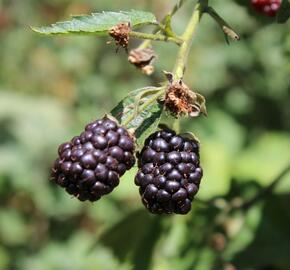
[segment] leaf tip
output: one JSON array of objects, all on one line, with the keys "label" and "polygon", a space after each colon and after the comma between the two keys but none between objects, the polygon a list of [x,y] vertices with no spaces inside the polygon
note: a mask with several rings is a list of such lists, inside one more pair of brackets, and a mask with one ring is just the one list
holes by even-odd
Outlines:
[{"label": "leaf tip", "polygon": [[41,32],[39,30],[39,27],[29,26],[30,29],[35,32],[37,33]]},{"label": "leaf tip", "polygon": [[42,30],[42,27],[38,27],[30,26],[30,28],[33,32],[44,35],[47,34],[46,32]]}]

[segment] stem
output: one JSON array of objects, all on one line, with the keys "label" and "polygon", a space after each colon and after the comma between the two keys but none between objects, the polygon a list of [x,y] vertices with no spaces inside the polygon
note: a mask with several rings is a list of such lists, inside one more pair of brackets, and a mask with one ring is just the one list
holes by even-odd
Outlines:
[{"label": "stem", "polygon": [[167,29],[166,25],[164,25],[161,23],[159,23],[159,29],[161,30],[152,33],[156,34],[154,33],[159,34],[163,31],[167,37],[173,37],[178,38],[178,37],[175,33],[170,30]]},{"label": "stem", "polygon": [[[177,11],[184,5],[187,0],[179,0],[179,2],[177,3],[169,14],[171,17],[174,16]],[[138,46],[138,49],[143,49],[149,47],[151,44],[151,40],[148,39],[144,41]],[[160,26],[162,25],[160,25],[154,29],[153,34],[159,34],[161,33]],[[162,19],[162,23],[164,23],[166,19],[167,16],[166,16]]]},{"label": "stem", "polygon": [[217,23],[226,36],[229,36],[231,39],[236,40],[240,40],[240,37],[226,21],[211,7],[207,7],[205,10],[205,12],[209,14]]},{"label": "stem", "polygon": [[290,172],[290,165],[288,165],[267,187],[262,190],[251,199],[243,203],[239,208],[246,210],[247,210],[250,208],[266,196],[273,192],[276,187],[287,173]]},{"label": "stem", "polygon": [[192,16],[187,26],[185,31],[181,37],[183,40],[183,42],[179,50],[178,56],[177,59],[173,73],[175,77],[175,79],[180,79],[183,77],[184,71],[191,46],[192,42],[193,36],[195,33],[198,24],[201,18],[208,1],[204,0],[199,0],[199,1],[196,5]]},{"label": "stem", "polygon": [[179,45],[183,44],[182,43],[182,40],[178,38],[174,37],[168,37],[164,35],[158,34],[151,34],[139,32],[130,31],[129,36],[133,38],[142,39],[158,41],[166,41],[175,43]]},{"label": "stem", "polygon": [[209,201],[208,203],[211,204],[213,203],[218,208],[222,209],[222,211],[219,218],[220,220],[224,220],[227,215],[232,211],[241,210],[247,211],[248,210],[257,203],[268,195],[271,194],[286,174],[290,172],[290,165],[287,165],[287,167],[283,169],[277,177],[266,187],[260,191],[254,196],[250,199],[246,201],[239,200],[241,199],[235,200],[235,199],[227,203],[224,199],[222,205],[223,206],[218,206],[221,204],[213,201]]},{"label": "stem", "polygon": [[[181,38],[171,37],[159,34],[160,33],[154,34],[149,34],[145,33],[135,32],[134,31],[130,32],[130,37],[144,39],[146,39],[145,44],[148,44],[148,40],[163,41],[170,41],[175,43],[181,45],[179,51],[174,71],[174,75],[178,78],[182,78],[184,70],[192,43],[192,39],[205,8],[208,4],[208,0],[199,0],[195,7],[193,14]],[[145,109],[153,103],[160,97],[165,94],[165,88],[163,88],[140,106],[138,110],[141,111]],[[135,118],[135,113],[131,113],[123,122],[123,125],[126,126]],[[178,7],[172,11],[173,15],[178,9]],[[181,6],[185,1],[180,1]]]}]

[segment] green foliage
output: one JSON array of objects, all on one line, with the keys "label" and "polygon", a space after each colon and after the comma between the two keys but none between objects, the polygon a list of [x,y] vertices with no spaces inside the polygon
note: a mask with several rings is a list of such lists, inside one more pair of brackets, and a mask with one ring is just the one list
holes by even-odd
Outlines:
[{"label": "green foliage", "polygon": [[[253,230],[256,232],[251,234],[251,241],[248,241],[247,245],[234,255],[234,264],[237,265],[243,269],[249,269],[251,268],[258,269],[265,265],[274,266],[278,269],[287,269],[290,264],[290,259],[288,255],[290,251],[290,243],[284,240],[285,235],[290,235],[290,217],[286,207],[289,203],[290,196],[287,194],[281,195],[269,196],[263,206],[258,209],[259,212],[255,214],[259,216],[259,220],[254,228],[248,228],[250,234]],[[241,236],[235,234],[234,241],[237,242],[241,242]],[[269,237],[269,230],[271,234]],[[248,227],[250,224],[245,225]]]},{"label": "green foliage", "polygon": [[99,241],[112,250],[117,258],[121,261],[132,261],[133,265],[133,269],[149,269],[151,262],[151,260],[147,258],[152,258],[155,244],[161,232],[161,218],[155,217],[148,217],[148,213],[144,208],[131,213],[118,223],[108,230],[100,237]]},{"label": "green foliage", "polygon": [[278,23],[286,23],[290,16],[290,4],[289,0],[283,0],[281,6],[281,7],[278,13],[277,18]]},{"label": "green foliage", "polygon": [[[159,90],[148,92],[144,97],[128,96],[129,92],[147,85],[155,85],[164,79],[161,70],[168,70],[173,66],[176,50],[175,46],[157,43],[153,44],[157,54],[156,73],[150,78],[145,77],[127,63],[127,56],[121,51],[117,56],[113,46],[93,37],[65,38],[44,38],[28,30],[26,25],[44,25],[59,20],[64,16],[102,10],[119,10],[131,7],[142,10],[159,10],[169,12],[176,1],[121,1],[109,0],[103,1],[49,0],[30,0],[26,1],[0,1],[0,228],[0,269],[29,270],[87,269],[122,270],[136,269],[171,270],[220,270],[231,264],[238,270],[259,269],[289,270],[290,266],[289,257],[289,202],[290,174],[285,176],[274,191],[247,210],[228,210],[230,203],[247,201],[263,190],[289,162],[290,133],[289,64],[290,42],[289,24],[274,24],[275,19],[263,19],[249,7],[247,1],[239,1],[244,5],[237,5],[235,1],[209,1],[241,35],[241,41],[227,46],[216,24],[209,17],[204,16],[194,41],[185,78],[187,85],[207,98],[208,117],[183,120],[181,124],[181,132],[190,131],[197,135],[201,142],[201,163],[204,169],[204,176],[198,196],[189,215],[156,217],[144,211],[134,179],[135,168],[122,177],[119,187],[112,193],[96,203],[80,203],[49,182],[50,165],[53,161],[59,144],[80,133],[86,123],[103,115],[125,97],[124,102],[134,102],[149,98]],[[183,9],[172,18],[171,24],[174,31],[181,33],[191,13],[192,1],[187,1]],[[153,120],[146,114],[138,124],[142,128],[145,119]],[[224,249],[216,245],[217,239],[225,243]],[[154,102],[155,110],[159,113],[158,104]],[[133,42],[129,48],[139,45]]]},{"label": "green foliage", "polygon": [[71,21],[59,22],[50,26],[44,27],[32,27],[32,30],[41,34],[49,35],[60,34],[82,34],[107,35],[110,28],[120,23],[130,23],[130,27],[139,27],[148,24],[156,24],[157,22],[155,17],[152,13],[141,11],[132,10],[130,11],[113,12],[93,13],[92,15],[88,16],[85,15],[73,16]]},{"label": "green foliage", "polygon": [[[126,125],[130,129],[134,129],[137,143],[141,148],[144,142],[144,141],[148,135],[155,131],[159,123],[162,111],[162,107],[160,103],[154,97],[159,96],[164,92],[164,88],[151,87],[147,87],[131,91],[111,112],[111,114],[118,120],[121,125]],[[147,104],[150,104],[146,108],[142,108]]]}]

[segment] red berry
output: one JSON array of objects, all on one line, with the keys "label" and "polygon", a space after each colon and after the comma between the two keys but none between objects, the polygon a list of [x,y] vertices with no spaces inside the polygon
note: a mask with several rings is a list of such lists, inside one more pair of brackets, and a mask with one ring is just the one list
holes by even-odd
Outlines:
[{"label": "red berry", "polygon": [[275,16],[280,7],[281,3],[281,0],[251,0],[252,5],[256,11],[257,11],[271,17]]}]

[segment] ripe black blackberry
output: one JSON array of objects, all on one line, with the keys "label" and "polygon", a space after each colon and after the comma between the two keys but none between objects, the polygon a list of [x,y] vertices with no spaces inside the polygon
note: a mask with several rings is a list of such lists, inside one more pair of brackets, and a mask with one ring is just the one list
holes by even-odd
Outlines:
[{"label": "ripe black blackberry", "polygon": [[160,214],[164,213],[169,214],[174,213],[181,214],[185,214],[189,212],[191,208],[191,203],[195,195],[198,191],[200,182],[202,177],[202,170],[199,163],[199,144],[196,140],[185,138],[168,129],[155,132],[146,139],[144,148],[138,155],[138,164],[139,170],[135,178],[135,183],[139,188],[143,203],[149,211],[155,214]]},{"label": "ripe black blackberry", "polygon": [[59,185],[66,189],[67,192],[75,196],[82,201],[88,200],[95,201],[99,199],[104,195],[110,193],[119,183],[119,177],[121,176],[134,165],[135,161],[134,152],[134,141],[125,128],[121,127],[115,122],[105,117],[88,124],[80,135],[75,137],[69,142],[64,143],[59,146],[58,152],[59,156],[56,160],[52,169],[52,180]]}]

